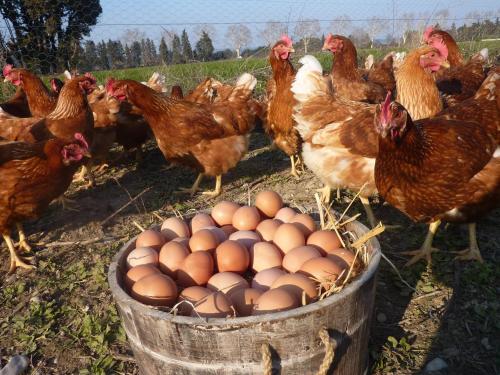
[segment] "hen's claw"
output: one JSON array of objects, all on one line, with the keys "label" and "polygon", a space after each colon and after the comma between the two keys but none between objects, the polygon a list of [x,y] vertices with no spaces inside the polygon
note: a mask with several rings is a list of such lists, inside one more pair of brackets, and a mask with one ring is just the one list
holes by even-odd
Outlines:
[{"label": "hen's claw", "polygon": [[15,255],[11,257],[10,266],[8,273],[10,274],[14,273],[17,268],[31,269],[35,269],[36,267],[26,262],[28,259],[27,257],[23,257],[18,255],[19,254],[15,254]]},{"label": "hen's claw", "polygon": [[413,256],[405,265],[405,266],[409,266],[414,264],[420,260],[425,258],[428,264],[432,264],[432,258],[431,254],[439,251],[439,249],[432,247],[422,247],[421,249],[410,251],[403,252],[400,254],[407,255],[413,255]]},{"label": "hen's claw", "polygon": [[454,258],[457,260],[467,261],[470,260],[476,260],[480,262],[480,263],[484,263],[484,261],[479,251],[479,249],[467,248],[467,249],[460,251],[454,253],[458,255]]}]

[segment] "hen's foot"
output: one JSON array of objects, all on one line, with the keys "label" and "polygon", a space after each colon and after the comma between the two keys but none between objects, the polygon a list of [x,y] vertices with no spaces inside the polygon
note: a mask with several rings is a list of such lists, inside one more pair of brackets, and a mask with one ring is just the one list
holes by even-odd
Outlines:
[{"label": "hen's foot", "polygon": [[405,265],[405,266],[409,266],[416,263],[417,262],[422,259],[426,260],[428,264],[432,263],[432,258],[431,254],[440,250],[431,246],[425,247],[423,245],[423,247],[417,250],[403,252],[400,254],[407,255],[413,255],[413,256]]},{"label": "hen's foot", "polygon": [[68,210],[78,212],[79,210],[71,206],[76,204],[76,201],[68,198],[64,196],[62,196],[56,200],[60,204],[61,204],[63,210]]},{"label": "hen's foot", "polygon": [[291,155],[293,156],[290,156],[291,166],[291,170],[290,174],[297,179],[300,179],[300,174],[296,167],[297,163],[295,160],[295,156]]},{"label": "hen's foot", "polygon": [[466,249],[461,251],[455,252],[456,256],[455,259],[464,261],[471,260],[476,260],[480,262],[480,263],[484,263],[484,261],[480,253],[479,249],[469,248]]},{"label": "hen's foot", "polygon": [[425,258],[428,264],[430,264],[432,260],[432,253],[440,250],[432,246],[433,239],[441,222],[442,221],[439,220],[432,222],[429,226],[428,232],[425,239],[423,244],[419,250],[404,252],[401,254],[408,255],[413,255],[413,257],[407,262],[405,266],[409,266],[415,263],[421,259]]},{"label": "hen's foot", "polygon": [[10,274],[14,273],[17,268],[32,269],[36,268],[35,266],[28,263],[28,257],[23,257],[17,254],[18,253],[13,253],[15,254],[11,256],[10,267],[8,273]]},{"label": "hen's foot", "polygon": [[192,196],[194,196],[199,189],[199,186],[202,181],[203,177],[203,174],[200,173],[197,177],[192,187],[190,188],[180,188],[176,191],[173,193],[178,194],[189,194]]},{"label": "hen's foot", "polygon": [[221,175],[217,175],[219,176],[216,176],[216,183],[215,190],[213,191],[208,191],[202,192],[202,194],[211,197],[215,197],[219,196],[222,192],[222,184]]},{"label": "hen's foot", "polygon": [[456,252],[457,255],[455,259],[462,260],[476,260],[483,263],[484,261],[480,253],[479,247],[477,242],[476,233],[476,224],[471,222],[468,226],[469,234],[469,247],[462,251]]}]

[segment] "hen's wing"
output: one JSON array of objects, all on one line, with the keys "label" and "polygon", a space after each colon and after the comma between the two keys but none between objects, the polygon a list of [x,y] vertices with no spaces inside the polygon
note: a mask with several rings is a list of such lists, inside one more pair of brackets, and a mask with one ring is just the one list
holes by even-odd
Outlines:
[{"label": "hen's wing", "polygon": [[13,160],[23,160],[28,159],[34,157],[39,157],[45,159],[47,158],[43,151],[45,142],[39,142],[32,144],[27,143],[23,142],[11,141],[0,141],[0,165]]}]

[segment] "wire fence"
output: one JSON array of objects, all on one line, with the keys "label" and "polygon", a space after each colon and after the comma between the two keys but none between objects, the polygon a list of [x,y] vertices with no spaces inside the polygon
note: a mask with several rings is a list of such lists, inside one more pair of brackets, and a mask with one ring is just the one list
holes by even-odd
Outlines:
[{"label": "wire fence", "polygon": [[[144,2],[128,0],[77,0],[70,2],[59,0],[0,0],[0,62],[26,67],[42,75],[56,75],[65,70],[94,71],[99,78],[110,74],[144,80],[155,70],[166,73],[169,84],[184,83],[188,88],[209,74],[221,80],[228,80],[247,70],[264,77],[268,72],[264,58],[269,48],[284,32],[292,37],[298,55],[318,52],[321,48],[324,35],[330,32],[349,36],[358,48],[360,60],[371,52],[377,57],[389,50],[402,50],[414,47],[420,43],[422,32],[427,25],[436,25],[449,31],[459,41],[466,54],[472,54],[484,46],[490,47],[490,57],[500,52],[500,3],[490,0],[442,2],[427,0],[416,2],[401,0],[345,1],[241,0],[184,1],[180,2],[155,0]],[[222,72],[216,61],[228,60]]]}]

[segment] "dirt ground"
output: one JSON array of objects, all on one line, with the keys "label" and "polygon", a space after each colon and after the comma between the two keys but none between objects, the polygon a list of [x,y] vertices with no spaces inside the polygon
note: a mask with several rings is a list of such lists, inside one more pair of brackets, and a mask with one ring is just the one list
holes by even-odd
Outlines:
[{"label": "dirt ground", "polygon": [[[6,274],[8,267],[8,251],[3,243],[0,252],[0,367],[6,364],[11,355],[25,353],[31,359],[31,374],[137,374],[138,370],[128,345],[107,284],[107,269],[113,256],[124,242],[139,232],[133,221],[145,227],[160,222],[155,213],[163,217],[169,216],[174,208],[182,212],[204,208],[224,198],[246,203],[248,194],[265,189],[275,189],[291,204],[313,204],[314,189],[321,187],[319,180],[309,171],[298,181],[288,175],[289,160],[282,152],[269,150],[267,138],[261,134],[252,134],[250,153],[238,166],[223,178],[224,195],[207,201],[205,196],[186,197],[172,194],[177,188],[191,185],[196,174],[180,166],[166,170],[167,163],[151,142],[140,166],[131,157],[116,162],[98,175],[96,188],[86,190],[82,184],[74,184],[66,196],[74,201],[72,210],[64,210],[55,202],[41,219],[26,225],[30,242],[37,244],[35,252],[38,269],[32,273],[21,270],[10,276]],[[485,260],[484,264],[456,262],[451,252],[464,248],[467,243],[466,228],[451,225],[441,228],[435,240],[435,246],[443,250],[433,256],[433,265],[427,268],[422,262],[410,268],[403,268],[406,258],[398,253],[419,246],[425,234],[425,226],[411,222],[393,208],[376,201],[374,205],[376,215],[385,223],[400,226],[379,236],[383,252],[396,266],[402,277],[413,289],[406,287],[386,261],[382,261],[379,273],[371,339],[369,343],[371,374],[422,374],[427,363],[439,356],[448,366],[441,374],[491,375],[500,373],[500,210],[496,211],[478,223],[478,240]],[[145,189],[149,189],[141,197],[102,226],[104,220]],[[344,191],[333,207],[339,211],[346,207],[352,195]],[[212,190],[214,181],[207,179],[201,187]],[[349,213],[364,212],[360,204],[355,204]]]}]

